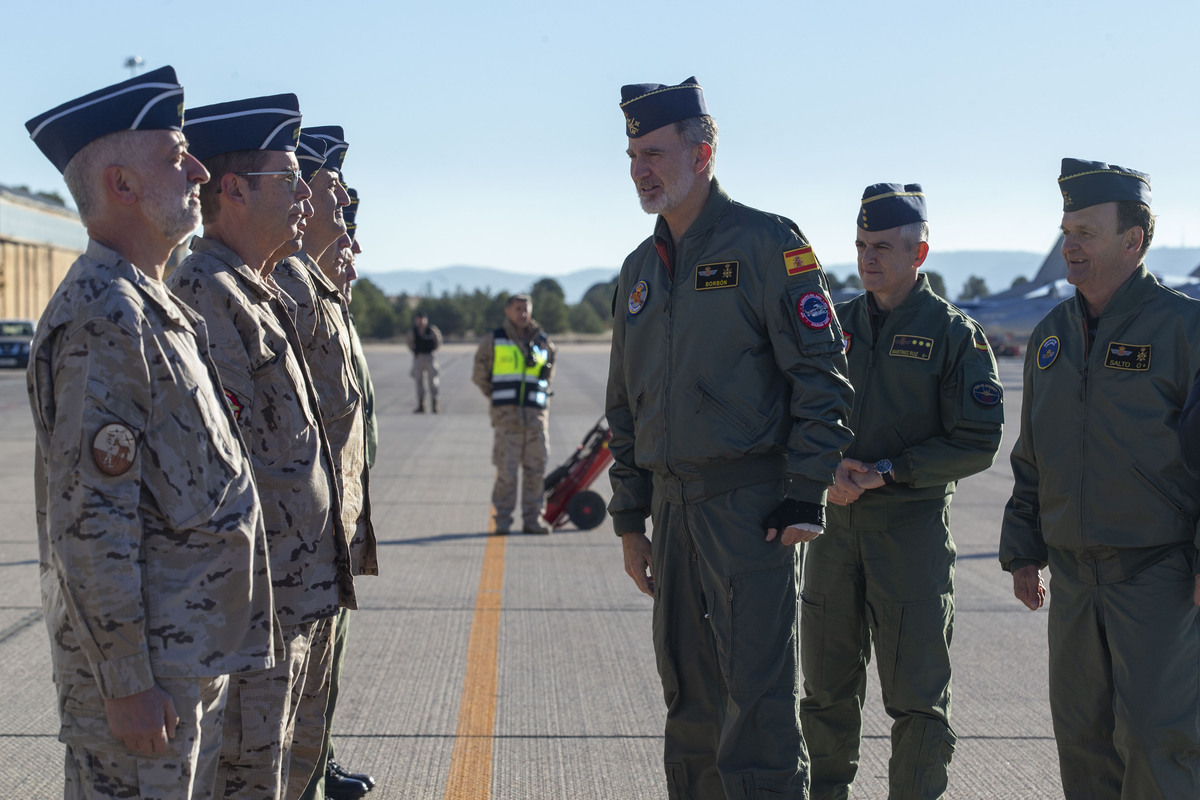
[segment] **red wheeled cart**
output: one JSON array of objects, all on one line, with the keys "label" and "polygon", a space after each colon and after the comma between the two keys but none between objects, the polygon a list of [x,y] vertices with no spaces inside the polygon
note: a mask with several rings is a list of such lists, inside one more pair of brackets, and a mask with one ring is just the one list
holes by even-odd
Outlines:
[{"label": "red wheeled cart", "polygon": [[609,444],[612,435],[603,416],[596,425],[588,432],[581,443],[567,461],[545,477],[546,508],[544,519],[555,529],[562,527],[568,519],[579,529],[588,530],[596,527],[605,519],[606,507],[603,497],[599,493],[587,489],[612,460]]}]

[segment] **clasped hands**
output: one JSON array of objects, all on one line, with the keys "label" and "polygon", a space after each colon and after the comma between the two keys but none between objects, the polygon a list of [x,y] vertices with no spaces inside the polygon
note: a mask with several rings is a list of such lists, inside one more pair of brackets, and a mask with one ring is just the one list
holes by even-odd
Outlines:
[{"label": "clasped hands", "polygon": [[841,506],[849,505],[859,498],[866,490],[878,488],[884,485],[883,477],[875,471],[873,465],[849,458],[843,458],[836,469],[834,485],[829,488],[826,501]]}]

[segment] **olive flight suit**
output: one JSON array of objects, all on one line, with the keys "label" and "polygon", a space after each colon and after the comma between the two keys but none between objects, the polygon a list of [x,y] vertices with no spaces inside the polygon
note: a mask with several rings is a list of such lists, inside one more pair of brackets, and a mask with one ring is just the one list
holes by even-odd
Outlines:
[{"label": "olive flight suit", "polygon": [[956,738],[950,726],[950,645],[954,615],[953,574],[956,552],[949,528],[949,504],[958,480],[991,467],[1002,438],[1003,404],[994,358],[979,325],[931,291],[926,275],[919,274],[916,286],[898,307],[884,315],[868,293],[838,306],[855,394],[850,424],[856,436],[846,455],[870,465],[883,458],[892,460],[895,483],[866,491],[850,505],[828,507],[828,531],[810,544],[802,596],[801,649],[805,688],[801,717],[812,763],[812,798],[847,798],[858,767],[868,664],[874,647],[887,712],[893,720],[889,799],[942,797]]}]

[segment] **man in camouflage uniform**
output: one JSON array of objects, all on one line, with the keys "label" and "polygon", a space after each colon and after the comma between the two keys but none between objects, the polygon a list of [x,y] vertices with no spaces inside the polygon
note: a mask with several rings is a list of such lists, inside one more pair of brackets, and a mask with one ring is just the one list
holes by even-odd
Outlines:
[{"label": "man in camouflage uniform", "polygon": [[868,664],[874,647],[886,711],[893,720],[889,782],[891,799],[943,797],[948,782],[947,770],[957,739],[950,725],[950,645],[954,619],[953,575],[956,551],[949,527],[949,504],[958,480],[991,467],[1003,433],[1003,403],[995,362],[983,332],[975,322],[934,293],[920,267],[929,252],[926,204],[920,184],[882,184],[866,188],[857,217],[858,273],[867,292],[837,307],[855,394],[849,425],[856,433],[829,492],[828,530],[809,545],[802,598],[801,651],[805,692],[801,719],[811,761],[812,800],[847,798],[858,768]]},{"label": "man in camouflage uniform", "polygon": [[318,400],[291,315],[292,302],[272,279],[273,253],[300,238],[310,192],[299,174],[294,149],[301,116],[294,94],[209,105],[192,111],[184,131],[214,177],[201,195],[205,232],[167,282],[178,296],[207,319],[212,349],[228,401],[248,442],[266,519],[278,615],[288,653],[275,669],[242,677],[234,688],[237,705],[231,702],[219,787],[225,796],[296,797],[300,793],[284,791],[294,782],[307,783],[315,754],[302,763],[297,779],[295,751],[319,753],[322,707],[314,727],[295,698],[314,671],[324,683],[320,664],[338,608],[356,606],[351,565],[342,525],[334,462],[321,421]]},{"label": "man in camouflage uniform", "polygon": [[[299,252],[283,259],[274,267],[276,280],[295,302],[294,316],[308,367],[312,376],[337,469],[343,524],[348,535],[352,568],[356,575],[378,575],[375,535],[370,514],[369,476],[366,461],[365,420],[351,346],[348,300],[331,277],[343,265],[340,240],[349,246],[342,209],[349,205],[349,196],[341,180],[341,168],[348,148],[340,126],[303,129],[300,139],[313,147],[326,146],[322,163],[306,158],[300,163],[313,191],[312,210]],[[288,795],[299,796],[314,778],[318,782],[326,780],[326,714],[333,685],[333,665],[338,646],[336,628],[341,627],[343,654],[348,616],[343,612],[339,619],[331,620],[327,646],[322,652],[323,681],[306,680],[302,704],[310,711],[297,722],[313,726],[319,735],[314,752],[293,750],[294,757],[312,758],[311,771],[301,784],[299,772],[292,779]],[[337,781],[348,794],[358,795],[354,784]],[[313,796],[320,798],[324,786],[313,786]]]},{"label": "man in camouflage uniform", "polygon": [[36,494],[42,594],[58,690],[67,798],[212,798],[229,674],[273,665],[271,596],[264,527],[246,450],[222,396],[203,321],[173,298],[160,281],[169,254],[200,220],[196,189],[209,175],[188,151],[181,129],[183,91],[168,66],[58,107],[27,123],[34,141],[63,173],[90,236],[87,252],[72,265],[38,324],[27,375],[37,439]]},{"label": "man in camouflage uniform", "polygon": [[547,427],[549,386],[553,376],[556,349],[543,329],[532,317],[532,300],[527,294],[509,296],[505,306],[503,326],[481,337],[474,360],[472,380],[491,402],[490,413],[494,432],[493,459],[496,475],[492,496],[494,533],[509,533],[517,497],[518,471],[521,475],[520,499],[524,533],[548,534],[552,531],[541,516],[545,508],[544,474],[548,457]]}]

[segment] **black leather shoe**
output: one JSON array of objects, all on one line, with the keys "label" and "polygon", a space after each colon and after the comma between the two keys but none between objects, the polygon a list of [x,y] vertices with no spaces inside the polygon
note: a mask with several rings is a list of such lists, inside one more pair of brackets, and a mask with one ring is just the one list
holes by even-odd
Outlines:
[{"label": "black leather shoe", "polygon": [[336,761],[327,761],[326,778],[327,788],[331,774],[335,776],[362,784],[368,792],[375,787],[375,779],[370,774],[351,772],[343,768]]}]

